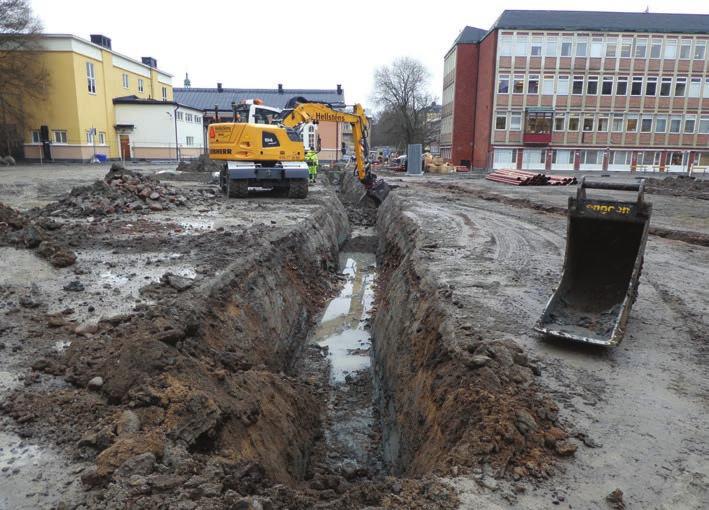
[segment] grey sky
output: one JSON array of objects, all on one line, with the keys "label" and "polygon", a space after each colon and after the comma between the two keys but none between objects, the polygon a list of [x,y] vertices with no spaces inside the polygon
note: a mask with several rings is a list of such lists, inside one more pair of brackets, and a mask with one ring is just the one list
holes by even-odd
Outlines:
[{"label": "grey sky", "polygon": [[334,88],[337,83],[344,85],[347,101],[371,105],[372,76],[375,68],[388,63],[398,55],[418,58],[431,72],[430,90],[436,97],[441,97],[443,56],[465,24],[488,29],[504,9],[540,9],[644,11],[647,6],[653,12],[709,13],[709,0],[600,0],[588,1],[560,0],[459,2],[447,0],[394,2],[366,0],[350,2],[315,0],[300,2],[277,0],[254,2],[125,0],[117,3],[92,0],[31,0],[34,9],[43,22],[47,33],[70,33],[86,38],[91,33],[102,33],[112,39],[114,50],[131,57],[154,56],[161,69],[175,76],[174,86],[181,86],[187,71],[194,87],[214,87],[219,80],[227,87],[274,87],[281,82],[285,87]]}]

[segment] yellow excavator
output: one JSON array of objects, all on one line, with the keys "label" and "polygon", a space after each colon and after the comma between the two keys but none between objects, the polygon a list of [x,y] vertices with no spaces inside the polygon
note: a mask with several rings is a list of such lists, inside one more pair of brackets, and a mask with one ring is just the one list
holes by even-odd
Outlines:
[{"label": "yellow excavator", "polygon": [[210,124],[208,131],[209,158],[225,162],[220,175],[220,186],[227,196],[234,198],[248,197],[249,187],[262,187],[286,190],[290,198],[306,198],[308,191],[308,173],[303,142],[297,128],[306,123],[332,122],[349,123],[352,127],[357,177],[370,197],[380,204],[386,197],[390,187],[370,171],[370,164],[367,159],[369,151],[367,138],[369,123],[361,104],[354,105],[352,113],[340,111],[325,103],[309,102],[302,98],[294,98],[289,107],[282,111],[272,125],[238,122],[236,111],[234,115],[236,122]]}]

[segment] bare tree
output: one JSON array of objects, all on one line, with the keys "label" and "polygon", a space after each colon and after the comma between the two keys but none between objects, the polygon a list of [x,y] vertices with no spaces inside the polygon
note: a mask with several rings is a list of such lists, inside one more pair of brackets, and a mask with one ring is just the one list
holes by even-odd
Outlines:
[{"label": "bare tree", "polygon": [[13,153],[13,147],[22,146],[24,129],[32,119],[28,118],[26,105],[30,101],[43,101],[48,87],[48,74],[41,61],[39,39],[42,29],[40,21],[33,13],[27,0],[0,0],[0,78],[0,142],[0,152]]},{"label": "bare tree", "polygon": [[426,108],[431,102],[432,97],[428,91],[430,75],[424,66],[417,60],[407,57],[402,57],[394,60],[391,65],[381,67],[376,70],[374,76],[375,87],[374,100],[383,111],[380,118],[384,121],[382,128],[387,130],[387,134],[399,141],[398,146],[402,148],[411,143],[425,143],[429,138]]}]

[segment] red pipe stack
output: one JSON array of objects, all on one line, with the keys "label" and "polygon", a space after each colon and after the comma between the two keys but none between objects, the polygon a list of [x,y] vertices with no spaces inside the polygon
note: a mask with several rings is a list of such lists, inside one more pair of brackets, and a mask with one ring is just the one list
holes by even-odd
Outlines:
[{"label": "red pipe stack", "polygon": [[489,173],[486,177],[487,180],[513,185],[522,186],[564,185],[576,184],[576,178],[563,176],[551,175],[520,170],[500,169]]}]

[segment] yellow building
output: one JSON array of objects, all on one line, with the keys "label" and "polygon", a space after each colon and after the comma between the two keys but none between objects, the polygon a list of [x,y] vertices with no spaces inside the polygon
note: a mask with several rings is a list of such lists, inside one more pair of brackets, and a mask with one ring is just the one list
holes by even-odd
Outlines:
[{"label": "yellow building", "polygon": [[112,159],[133,157],[131,150],[131,131],[135,126],[117,125],[115,98],[134,97],[139,100],[173,101],[172,76],[157,69],[155,58],[145,57],[140,61],[122,55],[112,50],[110,39],[99,35],[91,35],[91,42],[73,35],[57,34],[44,34],[42,38],[42,59],[50,76],[50,84],[47,101],[28,105],[28,116],[34,126],[26,132],[24,149],[26,158],[36,160],[43,159],[85,161],[90,160],[95,153],[103,154]]}]

